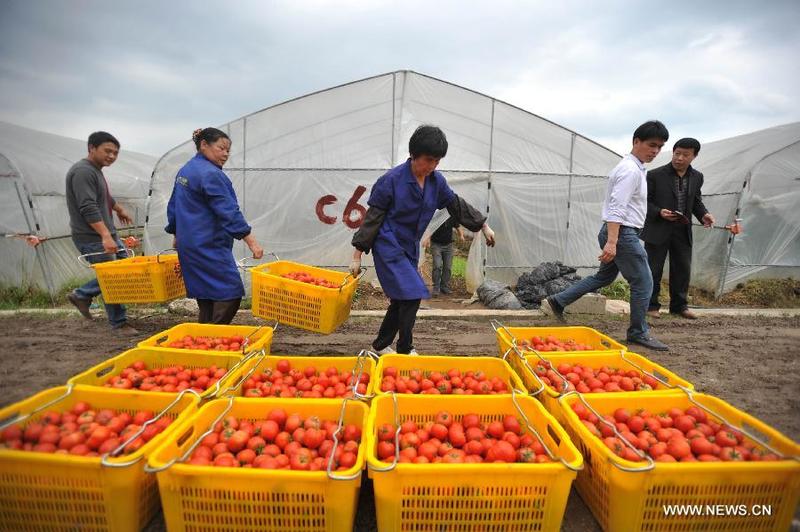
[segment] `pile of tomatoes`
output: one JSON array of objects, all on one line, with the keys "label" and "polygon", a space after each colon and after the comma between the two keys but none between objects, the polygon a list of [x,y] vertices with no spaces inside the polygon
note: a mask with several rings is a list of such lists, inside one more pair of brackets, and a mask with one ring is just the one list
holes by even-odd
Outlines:
[{"label": "pile of tomatoes", "polygon": [[301,282],[323,287],[328,288],[332,288],[339,289],[340,285],[312,275],[305,272],[289,272],[280,276],[283,277]]},{"label": "pile of tomatoes", "polygon": [[590,351],[598,349],[598,348],[585,344],[579,343],[572,339],[566,339],[562,340],[552,335],[544,337],[533,336],[530,340],[526,339],[519,340],[518,345],[523,348],[533,349],[540,352],[555,352],[578,351]]},{"label": "pile of tomatoes", "polygon": [[[95,457],[111,452],[138,432],[145,423],[155,417],[152,411],[138,411],[132,415],[126,412],[109,409],[93,409],[87,402],[79,401],[67,412],[48,411],[35,421],[29,423],[23,428],[19,425],[11,425],[0,432],[0,447],[18,450]],[[142,434],[125,446],[121,454],[129,454],[135,452],[170,425],[172,420],[164,416],[147,426]]]},{"label": "pile of tomatoes", "polygon": [[[683,410],[674,407],[667,412],[653,414],[645,410],[618,409],[612,414],[607,414],[602,417],[615,427],[620,434],[637,449],[647,454],[657,462],[736,461],[777,461],[779,456],[758,447],[738,430],[711,420],[702,409],[693,406]],[[645,460],[615,435],[611,426],[603,422],[580,402],[572,404],[572,409],[594,436],[602,439],[603,443],[617,455],[627,460],[636,462]]]},{"label": "pile of tomatoes", "polygon": [[243,395],[247,397],[316,398],[334,398],[353,397],[353,385],[356,384],[356,389],[359,394],[366,394],[370,378],[367,371],[362,372],[358,377],[358,383],[350,370],[341,371],[331,366],[324,370],[318,370],[313,364],[301,369],[292,367],[290,361],[281,358],[275,366],[253,374],[242,385]]},{"label": "pile of tomatoes", "polygon": [[283,409],[272,409],[265,419],[252,421],[228,416],[214,427],[214,432],[204,437],[188,461],[189,465],[315,471],[326,470],[330,456],[334,454],[333,470],[345,470],[355,466],[362,434],[361,428],[352,424],[343,425],[342,432],[337,436],[338,444],[334,452],[333,436],[338,427],[338,422],[320,419],[316,416],[303,417],[296,413],[289,414]]},{"label": "pile of tomatoes", "polygon": [[[434,419],[419,426],[412,420],[406,420],[400,425],[398,462],[422,464],[431,463],[541,463],[552,462],[541,442],[529,433],[523,431],[517,418],[511,415],[487,423],[482,422],[478,414],[465,414],[457,419],[449,411],[439,411]],[[383,424],[377,427],[377,446],[375,451],[379,460],[389,462],[394,461],[396,426],[391,424]]]},{"label": "pile of tomatoes", "polygon": [[219,351],[240,351],[246,340],[240,335],[234,335],[227,337],[219,337],[197,336],[186,335],[182,339],[164,343],[159,346],[180,349],[208,350]]},{"label": "pile of tomatoes", "polygon": [[[655,378],[632,369],[628,370],[606,366],[595,369],[581,364],[560,363],[556,366],[557,374],[550,362],[540,362],[533,367],[534,371],[544,384],[562,393],[573,390],[582,393],[637,391],[655,390],[663,387]],[[569,381],[564,391],[564,383],[559,374]]]},{"label": "pile of tomatoes", "polygon": [[398,393],[423,394],[483,395],[490,394],[509,393],[509,388],[507,382],[497,376],[490,378],[482,371],[462,371],[456,368],[452,368],[444,372],[436,371],[425,371],[418,369],[412,369],[404,375],[397,367],[384,367],[381,385],[381,391],[386,392],[392,391]]},{"label": "pile of tomatoes", "polygon": [[146,364],[142,361],[136,361],[126,368],[118,375],[112,376],[103,386],[121,389],[138,389],[142,391],[165,392],[173,393],[182,391],[186,389],[192,389],[197,392],[202,392],[213,386],[227,373],[227,369],[212,365],[206,368],[198,368],[188,369],[181,365],[175,365],[162,368],[147,369]]}]

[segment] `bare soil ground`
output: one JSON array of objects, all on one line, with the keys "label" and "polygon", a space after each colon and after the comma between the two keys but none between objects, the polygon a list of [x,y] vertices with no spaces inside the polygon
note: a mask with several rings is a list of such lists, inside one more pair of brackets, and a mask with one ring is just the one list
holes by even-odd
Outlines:
[{"label": "bare soil ground", "polygon": [[[638,351],[693,383],[698,390],[718,396],[768,423],[796,441],[800,438],[800,318],[711,318],[694,321],[663,317],[653,322],[653,334],[672,347],[667,353]],[[101,319],[91,322],[72,316],[17,315],[0,319],[0,405],[9,404],[49,387],[61,385],[70,377],[133,346],[140,340],[188,319],[180,316],[163,315],[135,318],[131,322],[141,333],[137,338],[117,337]],[[494,355],[497,351],[494,334],[487,322],[465,320],[419,319],[415,331],[415,344],[420,353],[472,355]],[[322,336],[286,327],[278,328],[272,347],[273,354],[331,355],[353,354],[369,345],[379,325],[379,319],[350,319],[334,334]],[[562,530],[571,531],[600,530],[589,511],[574,491],[570,498]],[[356,530],[375,530],[371,481],[364,480]],[[617,339],[624,338],[627,320],[624,316],[584,319],[580,324],[591,326]],[[522,323],[510,322],[506,325],[557,325],[545,318]],[[164,530],[163,518],[157,516],[147,530]],[[235,323],[257,323],[250,315],[241,314]]]}]

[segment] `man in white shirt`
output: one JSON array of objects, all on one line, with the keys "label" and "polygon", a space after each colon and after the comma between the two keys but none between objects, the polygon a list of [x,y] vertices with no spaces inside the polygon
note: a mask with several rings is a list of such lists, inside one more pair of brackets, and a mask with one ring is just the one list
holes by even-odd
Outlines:
[{"label": "man in white shirt", "polygon": [[626,155],[610,173],[602,213],[603,225],[598,236],[601,252],[599,258],[601,265],[597,273],[583,279],[569,288],[542,301],[542,310],[564,321],[564,308],[587,293],[597,290],[612,283],[620,272],[630,285],[630,325],[627,332],[627,342],[662,351],[668,350],[667,346],[650,335],[646,319],[646,313],[653,288],[651,274],[646,253],[639,239],[647,211],[647,184],[644,163],[649,163],[656,157],[669,137],[668,129],[659,121],[649,121],[638,127],[634,133],[631,153]]}]

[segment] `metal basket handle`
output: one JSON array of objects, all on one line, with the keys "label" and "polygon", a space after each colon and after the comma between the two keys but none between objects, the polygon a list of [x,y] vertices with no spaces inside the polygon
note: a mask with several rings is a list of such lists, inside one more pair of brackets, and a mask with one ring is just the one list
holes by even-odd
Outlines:
[{"label": "metal basket handle", "polygon": [[[348,271],[341,283],[339,288],[340,292],[348,282],[348,278],[353,277],[352,273]],[[359,275],[355,277],[356,281],[360,280],[365,274],[367,270],[367,267],[362,266],[360,269]]]},{"label": "metal basket handle", "polygon": [[92,264],[85,258],[91,256],[108,255],[117,255],[115,254],[125,251],[129,259],[135,257],[135,252],[132,248],[122,247],[112,253],[108,253],[104,251],[100,252],[96,252],[79,255],[77,258],[78,262],[85,267],[90,268],[92,267]]},{"label": "metal basket handle", "polygon": [[147,427],[161,418],[181,400],[186,393],[191,393],[200,399],[200,395],[195,391],[191,389],[185,389],[178,394],[175,399],[153,418],[145,422],[136,433],[131,436],[116,448],[106,453],[101,456],[101,464],[108,467],[119,468],[127,467],[140,461],[144,457],[144,453],[135,459],[124,462],[109,462],[107,458],[112,457],[118,454],[130,443],[140,436],[144,432]]},{"label": "metal basket handle", "polygon": [[393,392],[387,393],[390,395],[393,401],[393,405],[394,423],[397,428],[396,429],[394,438],[395,452],[392,464],[386,467],[379,467],[368,465],[369,469],[376,472],[387,472],[395,469],[399,460],[399,436],[401,428],[399,417],[399,408],[397,402],[397,395]]},{"label": "metal basket handle", "polygon": [[539,388],[534,391],[528,391],[529,395],[535,396],[544,391],[546,386],[530,365],[526,358],[519,350],[514,342],[511,347],[505,352],[502,358],[503,360],[507,361],[509,354],[514,351],[518,359],[528,370],[533,376],[539,384]]},{"label": "metal basket handle", "polygon": [[[237,261],[238,267],[243,270],[247,270],[254,267],[260,264],[247,264],[248,261],[261,260],[259,259],[254,259],[251,257],[243,257]],[[273,252],[266,252],[265,255],[270,255],[274,257],[276,261],[281,260],[279,256]]]},{"label": "metal basket handle", "polygon": [[232,408],[234,398],[230,397],[227,405],[223,410],[211,424],[210,428],[200,435],[196,440],[187,450],[183,455],[173,458],[164,465],[156,467],[152,467],[147,464],[145,464],[143,468],[146,473],[157,473],[167,469],[176,463],[184,462],[191,454],[205,437],[214,432],[214,428]]},{"label": "metal basket handle", "polygon": [[14,416],[8,419],[0,421],[0,430],[6,428],[7,426],[22,422],[39,412],[61,401],[69,396],[73,390],[73,384],[68,384],[65,392],[61,395],[37,407],[30,412],[26,414]]},{"label": "metal basket handle", "polygon": [[750,431],[744,428],[729,422],[725,417],[698,402],[694,397],[694,392],[682,386],[678,386],[681,390],[685,392],[690,402],[711,415],[720,420],[726,425],[735,431],[740,432],[749,438],[763,446],[773,453],[784,459],[791,459],[800,462],[800,456],[788,456],[774,448],[763,440],[761,437],[756,436]]},{"label": "metal basket handle", "polygon": [[357,391],[358,384],[360,383],[360,378],[364,371],[364,365],[367,358],[372,358],[378,361],[379,357],[375,352],[367,350],[362,350],[358,353],[356,362],[351,372],[351,376],[353,377],[353,384],[352,389],[354,398],[362,400],[368,401],[375,397],[376,394],[367,395],[361,394]]},{"label": "metal basket handle", "polygon": [[[342,481],[353,480],[360,477],[362,475],[360,468],[355,474],[347,476],[338,476],[333,473],[332,469],[335,456],[335,451],[339,443],[338,436],[344,428],[344,420],[348,398],[344,398],[342,402],[337,428],[333,435],[334,444],[333,444],[327,466],[326,471],[328,478],[332,480],[340,480]],[[362,437],[366,437],[366,435],[362,435]]]},{"label": "metal basket handle", "polygon": [[583,395],[577,392],[569,392],[560,397],[558,401],[562,403],[563,408],[569,408],[564,402],[565,398],[574,395],[602,422],[613,430],[613,432],[624,444],[635,452],[639,457],[644,458],[648,464],[641,468],[633,468],[619,464],[615,460],[611,460],[612,465],[625,472],[644,472],[649,471],[655,468],[655,462],[648,454],[643,452],[637,448],[622,435],[617,429],[615,425],[607,420],[598,412],[584,399]]},{"label": "metal basket handle", "polygon": [[545,450],[549,458],[554,461],[558,461],[568,469],[576,472],[583,469],[583,465],[576,467],[568,463],[563,457],[558,455],[552,451],[537,430],[533,426],[517,400],[518,391],[512,389],[512,401],[517,411],[522,417],[528,430],[529,430],[534,434]]},{"label": "metal basket handle", "polygon": [[[226,376],[232,374],[234,370],[238,369],[241,366],[248,361],[256,357],[260,353],[262,357],[266,356],[265,348],[257,351],[256,350],[252,351],[239,360],[226,371]],[[208,395],[208,399],[213,398],[220,394],[220,385],[225,377],[225,376],[217,380],[214,387],[214,392]],[[227,393],[232,388],[228,386],[223,393]]]},{"label": "metal basket handle", "polygon": [[[160,263],[160,259],[161,255],[166,254],[168,254],[166,253],[172,251],[176,252],[173,254],[178,254],[178,250],[175,248],[168,248],[160,251],[156,254],[157,262]],[[174,253],[168,253],[171,255]]]},{"label": "metal basket handle", "polygon": [[[239,387],[260,367],[267,355],[265,348],[260,350],[252,352],[247,356],[235,364],[234,367],[238,367],[245,363],[246,360],[255,359],[259,359],[236,383],[229,386],[223,391],[221,393],[218,388],[214,396],[222,396],[227,395],[239,389]],[[221,381],[221,380],[216,382],[218,387]]]},{"label": "metal basket handle", "polygon": [[[259,326],[249,334],[245,337],[241,347],[241,349],[243,356],[246,356],[246,348],[249,343],[250,338],[256,334],[260,330],[266,326],[266,325]],[[280,322],[276,321],[272,327],[273,333],[278,327]]]}]

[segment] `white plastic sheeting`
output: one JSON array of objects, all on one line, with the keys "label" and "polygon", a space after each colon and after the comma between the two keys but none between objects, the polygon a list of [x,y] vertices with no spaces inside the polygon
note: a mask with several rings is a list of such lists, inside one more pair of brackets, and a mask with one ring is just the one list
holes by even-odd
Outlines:
[{"label": "white plastic sheeting", "polygon": [[[66,283],[75,279],[87,277],[87,270],[76,262],[77,251],[70,238],[69,217],[65,196],[65,175],[73,163],[87,156],[86,141],[60,136],[0,122],[0,228],[4,234],[35,234],[49,238],[34,250],[22,240],[13,238],[0,238],[0,284],[17,286],[28,284],[38,286],[54,293]],[[117,161],[104,170],[112,194],[128,211],[134,219],[136,226],[143,226],[145,218],[145,206],[149,181],[155,161],[155,157],[125,150],[124,144]]]},{"label": "white plastic sheeting", "polygon": [[[482,238],[475,240],[467,269],[471,287],[484,275],[513,284],[518,275],[543,261],[558,260],[578,266],[597,265],[597,234],[606,173],[620,160],[618,154],[552,122],[482,94],[446,82],[409,71],[398,71],[339,86],[282,103],[220,126],[232,137],[232,154],[224,169],[233,183],[243,211],[260,244],[284,258],[315,265],[346,267],[352,255],[350,240],[364,210],[371,186],[385,171],[408,158],[408,140],[416,127],[424,123],[440,126],[448,136],[449,150],[439,167],[454,190],[485,213],[496,232],[498,246],[487,250]],[[165,233],[166,207],[178,169],[196,152],[189,140],[161,157],[153,174],[145,236],[146,251],[151,252],[171,246],[171,236]],[[446,210],[435,215],[430,231],[446,220]],[[233,249],[238,258],[247,255],[243,243]],[[364,265],[371,265],[371,256],[365,256]]]},{"label": "white plastic sheeting", "polygon": [[[692,285],[707,289],[719,294],[732,290],[740,283],[750,278],[760,277],[773,278],[800,276],[800,171],[800,121],[705,144],[692,165],[704,174],[703,200],[706,206],[716,219],[716,227],[710,230],[697,225],[697,220],[693,219],[694,244],[693,249]],[[738,217],[742,219],[743,233],[733,237],[724,227]],[[666,149],[649,167],[653,168],[668,163],[672,152]]]}]

